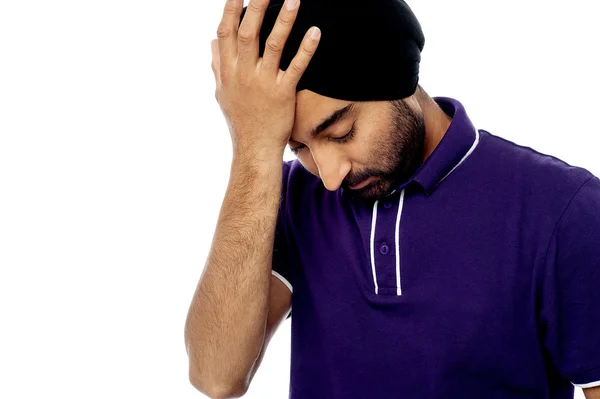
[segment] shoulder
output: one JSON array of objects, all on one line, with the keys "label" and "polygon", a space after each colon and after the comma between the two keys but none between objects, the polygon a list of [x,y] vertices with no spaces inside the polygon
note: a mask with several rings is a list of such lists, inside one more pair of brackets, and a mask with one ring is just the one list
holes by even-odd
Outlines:
[{"label": "shoulder", "polygon": [[553,155],[544,153],[528,146],[522,145],[480,129],[481,139],[481,150],[479,156],[485,160],[490,177],[535,195],[554,196],[568,201],[583,184],[594,176],[590,171],[582,167],[571,164]]}]

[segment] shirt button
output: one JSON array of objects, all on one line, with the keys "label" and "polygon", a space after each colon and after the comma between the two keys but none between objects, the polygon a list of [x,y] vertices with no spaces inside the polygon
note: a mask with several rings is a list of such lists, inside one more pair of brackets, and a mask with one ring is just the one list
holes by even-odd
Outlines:
[{"label": "shirt button", "polygon": [[389,248],[385,242],[383,242],[380,247],[380,253],[384,255],[387,255],[389,252]]},{"label": "shirt button", "polygon": [[392,203],[391,200],[386,200],[383,205],[384,205],[385,208],[388,209],[392,207]]}]

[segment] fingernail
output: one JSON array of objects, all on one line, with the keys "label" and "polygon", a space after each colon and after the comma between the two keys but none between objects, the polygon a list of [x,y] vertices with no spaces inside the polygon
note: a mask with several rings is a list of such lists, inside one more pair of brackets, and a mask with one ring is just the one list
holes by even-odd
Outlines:
[{"label": "fingernail", "polygon": [[318,27],[314,27],[310,35],[311,39],[316,40],[319,38],[321,33],[319,28]]},{"label": "fingernail", "polygon": [[297,6],[299,2],[299,0],[287,0],[286,5],[287,10],[290,11],[294,10]]}]

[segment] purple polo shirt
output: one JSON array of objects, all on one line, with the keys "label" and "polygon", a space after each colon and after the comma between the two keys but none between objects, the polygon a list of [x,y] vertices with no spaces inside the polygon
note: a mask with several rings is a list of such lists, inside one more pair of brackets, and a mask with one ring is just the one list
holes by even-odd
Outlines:
[{"label": "purple polo shirt", "polygon": [[589,171],[475,128],[460,101],[446,97],[433,98],[453,120],[439,145],[409,180],[399,185],[391,195],[378,201],[351,200],[342,189],[330,191],[296,160],[283,163],[283,187],[273,253],[273,273],[292,289],[290,399],[409,399],[413,398],[558,399],[574,398],[574,386],[588,387],[600,385],[600,180]]}]

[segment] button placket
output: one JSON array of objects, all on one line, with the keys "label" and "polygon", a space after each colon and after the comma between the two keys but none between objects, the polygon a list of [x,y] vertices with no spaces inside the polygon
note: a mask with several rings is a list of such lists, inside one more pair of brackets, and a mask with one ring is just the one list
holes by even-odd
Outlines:
[{"label": "button placket", "polygon": [[376,295],[401,295],[400,262],[399,234],[400,220],[402,212],[405,191],[402,190],[398,198],[386,198],[375,202],[373,209],[370,242],[371,263],[372,273],[374,281],[374,290]]},{"label": "button placket", "polygon": [[389,253],[389,247],[386,242],[384,242],[380,245],[380,249],[379,249],[381,254],[386,255]]}]

